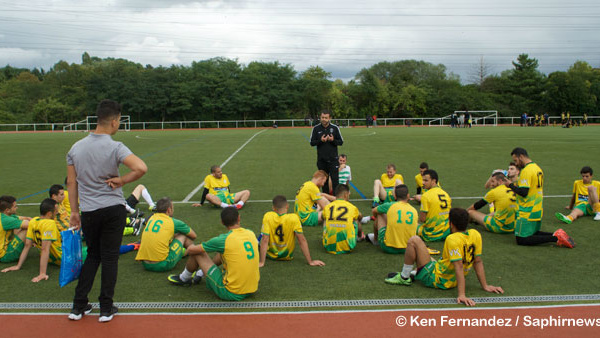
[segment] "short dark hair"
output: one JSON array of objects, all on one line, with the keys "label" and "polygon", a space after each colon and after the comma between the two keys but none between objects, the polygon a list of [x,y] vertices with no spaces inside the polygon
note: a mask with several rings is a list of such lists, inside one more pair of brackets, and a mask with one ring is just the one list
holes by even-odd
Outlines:
[{"label": "short dark hair", "polygon": [[467,228],[468,223],[469,219],[469,215],[467,211],[465,209],[461,208],[452,208],[449,213],[449,219],[450,223],[452,223],[458,231],[465,231]]},{"label": "short dark hair", "polygon": [[343,158],[347,158],[347,155],[345,154],[340,154],[339,157]]},{"label": "short dark hair", "polygon": [[103,99],[105,100],[100,101],[97,107],[96,112],[99,124],[103,124],[118,117],[121,113],[122,108],[120,104],[115,101],[107,99]]},{"label": "short dark hair", "polygon": [[283,208],[288,205],[288,203],[286,197],[282,195],[278,195],[274,197],[272,201],[274,208],[278,210]]},{"label": "short dark hair", "polygon": [[395,164],[391,164],[391,163],[387,165],[386,168],[386,169],[393,168],[395,172],[397,170]]},{"label": "short dark hair", "polygon": [[512,150],[511,155],[521,156],[522,155],[526,157],[529,157],[527,152],[524,148],[518,147],[517,147]]},{"label": "short dark hair", "polygon": [[6,195],[2,195],[4,196],[0,196],[0,212],[2,212],[12,207],[15,201],[16,203],[16,198],[12,196]]},{"label": "short dark hair", "polygon": [[227,227],[233,226],[237,223],[239,215],[238,211],[236,207],[227,207],[222,210],[221,215],[221,220],[223,224]]},{"label": "short dark hair", "polygon": [[168,197],[163,197],[156,202],[156,212],[159,213],[166,213],[169,207],[170,208],[172,206],[172,202],[170,198]]},{"label": "short dark hair", "polygon": [[349,188],[347,185],[343,184],[340,184],[336,187],[335,192],[336,197],[339,197],[348,192],[349,192]]},{"label": "short dark hair", "polygon": [[47,198],[43,200],[40,205],[40,215],[44,215],[48,213],[49,212],[54,212],[56,206],[58,202],[50,198]]},{"label": "short dark hair", "polygon": [[58,195],[60,191],[60,190],[64,190],[64,188],[63,186],[58,184],[53,184],[49,189],[49,196],[51,197],[54,195]]},{"label": "short dark hair", "polygon": [[493,174],[492,177],[496,179],[504,180],[506,177],[503,172],[497,172]]},{"label": "short dark hair", "polygon": [[212,165],[210,168],[211,173],[215,173],[218,168],[221,168],[217,165]]},{"label": "short dark hair", "polygon": [[422,176],[429,175],[431,179],[435,180],[437,184],[438,180],[438,175],[436,171],[432,169],[427,169],[422,175]]},{"label": "short dark hair", "polygon": [[429,169],[429,167],[428,163],[424,162],[422,162],[419,166],[419,168],[424,169]]},{"label": "short dark hair", "polygon": [[408,189],[407,185],[403,184],[402,184],[395,186],[395,192],[396,200],[404,200],[407,198],[409,190]]},{"label": "short dark hair", "polygon": [[515,162],[510,161],[512,162],[509,163],[509,167],[512,166],[513,166],[517,168],[518,168],[518,167]]},{"label": "short dark hair", "polygon": [[332,116],[331,115],[331,111],[329,109],[325,109],[321,111],[320,114],[324,114]]},{"label": "short dark hair", "polygon": [[591,175],[593,175],[593,171],[591,167],[587,166],[585,166],[581,169],[580,174],[589,173]]}]

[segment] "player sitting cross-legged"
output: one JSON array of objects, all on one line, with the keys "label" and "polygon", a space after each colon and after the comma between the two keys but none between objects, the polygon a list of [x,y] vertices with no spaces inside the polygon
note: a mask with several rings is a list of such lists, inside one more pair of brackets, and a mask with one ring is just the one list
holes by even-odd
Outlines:
[{"label": "player sitting cross-legged", "polygon": [[482,251],[482,242],[480,233],[473,229],[467,229],[469,217],[466,210],[459,208],[452,208],[449,214],[451,233],[445,240],[442,257],[439,261],[432,260],[425,243],[419,236],[410,237],[404,257],[404,263],[402,271],[389,278],[385,279],[385,283],[410,286],[412,282],[411,277],[415,264],[417,269],[414,279],[422,282],[425,286],[434,288],[447,289],[456,287],[458,292],[457,303],[462,303],[468,306],[472,306],[476,303],[466,296],[465,278],[473,267],[481,286],[485,291],[495,293],[504,293],[502,288],[487,284],[483,262],[481,257]]},{"label": "player sitting cross-legged", "polygon": [[303,233],[302,227],[298,215],[293,213],[287,213],[289,205],[286,198],[282,195],[278,195],[273,198],[273,210],[265,213],[262,224],[260,246],[260,267],[264,266],[266,257],[273,260],[289,260],[293,259],[296,239],[308,264],[312,266],[322,266],[326,265],[321,260],[312,260],[306,239]]},{"label": "player sitting cross-legged", "polygon": [[211,173],[205,177],[204,184],[204,191],[200,203],[191,204],[194,207],[202,206],[206,199],[212,204],[218,207],[225,208],[232,206],[236,207],[237,209],[241,209],[250,196],[250,190],[244,190],[234,193],[230,193],[230,182],[226,174],[223,174],[221,167],[214,165],[210,168]]},{"label": "player sitting cross-legged", "polygon": [[383,173],[380,178],[374,181],[374,188],[373,207],[376,207],[379,203],[392,202],[395,200],[393,194],[394,187],[400,184],[404,184],[403,175],[396,173],[396,166],[393,164],[388,164],[386,169],[386,173]]}]

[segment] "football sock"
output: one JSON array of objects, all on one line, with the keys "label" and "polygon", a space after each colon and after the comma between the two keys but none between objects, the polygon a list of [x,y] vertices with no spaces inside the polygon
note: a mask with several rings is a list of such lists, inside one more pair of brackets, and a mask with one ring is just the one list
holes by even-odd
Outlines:
[{"label": "football sock", "polygon": [[204,274],[201,268],[199,268],[196,272],[196,276],[202,277],[203,275],[204,277]]},{"label": "football sock", "polygon": [[401,277],[405,279],[411,278],[410,277],[410,273],[413,269],[413,265],[410,265],[404,264],[403,267],[401,274]]},{"label": "football sock", "polygon": [[147,203],[148,203],[150,207],[154,207],[155,205],[154,200],[153,202],[152,198],[147,189],[143,189],[142,194],[142,196]]},{"label": "football sock", "polygon": [[136,210],[132,208],[128,205],[127,204],[125,205],[127,212],[132,214],[135,213]]},{"label": "football sock", "polygon": [[596,203],[594,203],[593,206],[593,211],[597,212],[596,213],[600,212],[600,202]]},{"label": "football sock", "polygon": [[230,205],[223,202],[221,202],[221,208],[225,208],[230,207]]},{"label": "football sock", "polygon": [[377,196],[373,198],[373,201],[379,203],[380,203],[380,198]]},{"label": "football sock", "polygon": [[573,221],[573,217],[569,215],[567,216],[566,216],[569,220]]},{"label": "football sock", "polygon": [[371,219],[371,217],[369,216],[364,216],[363,218],[362,216],[361,223],[363,224],[368,223]]},{"label": "football sock", "polygon": [[183,272],[180,275],[180,279],[185,282],[190,280],[192,277],[192,272],[188,271],[186,267]]},{"label": "football sock", "polygon": [[244,205],[244,202],[243,201],[239,201],[239,202],[235,204],[242,206]]}]

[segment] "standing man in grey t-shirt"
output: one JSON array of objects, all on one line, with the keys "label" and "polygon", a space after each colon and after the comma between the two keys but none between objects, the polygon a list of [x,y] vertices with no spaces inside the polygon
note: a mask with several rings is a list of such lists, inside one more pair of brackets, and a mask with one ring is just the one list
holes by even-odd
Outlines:
[{"label": "standing man in grey t-shirt", "polygon": [[[88,302],[88,294],[91,290],[98,267],[102,265],[101,287],[99,299],[100,307],[99,322],[109,322],[118,310],[113,304],[113,298],[117,277],[119,250],[126,219],[125,201],[121,187],[125,184],[135,181],[145,174],[147,170],[146,164],[129,150],[123,143],[115,141],[111,138],[119,129],[121,114],[121,107],[116,101],[104,100],[99,103],[96,113],[98,120],[96,129],[85,138],[75,143],[67,155],[67,184],[71,209],[70,225],[77,229],[81,227],[87,243],[88,254],[81,271],[69,319],[78,320],[93,309]],[[122,163],[132,171],[119,177],[119,166]]]}]

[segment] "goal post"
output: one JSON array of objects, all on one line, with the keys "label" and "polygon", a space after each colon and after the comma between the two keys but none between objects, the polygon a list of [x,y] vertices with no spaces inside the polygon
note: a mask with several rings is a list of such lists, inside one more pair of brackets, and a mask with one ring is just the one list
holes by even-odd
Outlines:
[{"label": "goal post", "polygon": [[[85,120],[83,120],[73,123],[67,125],[63,127],[63,132],[72,131],[83,131],[88,132],[95,129],[97,124],[97,116],[87,116]],[[129,115],[122,115],[120,122],[119,130],[130,131],[131,120]]]},{"label": "goal post", "polygon": [[[495,110],[486,110],[484,111],[454,111],[454,114],[458,115],[459,125],[463,124],[461,122],[461,116],[468,112],[471,116],[472,126],[497,126],[498,122],[498,112]],[[465,126],[468,122],[466,118],[462,120]]]}]

